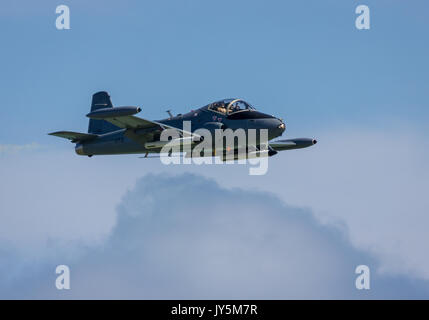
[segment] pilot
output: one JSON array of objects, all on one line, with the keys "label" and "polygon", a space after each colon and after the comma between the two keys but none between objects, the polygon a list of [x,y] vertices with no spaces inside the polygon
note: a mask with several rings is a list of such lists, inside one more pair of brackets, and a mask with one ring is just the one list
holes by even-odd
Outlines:
[{"label": "pilot", "polygon": [[232,110],[232,112],[236,112],[240,110],[240,107],[237,102],[233,107]]},{"label": "pilot", "polygon": [[217,109],[217,111],[222,113],[226,113],[226,109],[223,103],[220,103]]}]

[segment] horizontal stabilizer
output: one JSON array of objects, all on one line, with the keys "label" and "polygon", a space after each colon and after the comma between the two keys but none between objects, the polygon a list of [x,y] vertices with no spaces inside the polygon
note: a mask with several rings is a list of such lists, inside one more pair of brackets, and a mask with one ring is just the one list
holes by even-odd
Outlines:
[{"label": "horizontal stabilizer", "polygon": [[59,131],[57,132],[49,133],[49,135],[55,136],[71,140],[71,142],[79,142],[94,139],[99,136],[98,135],[89,133],[82,133],[67,131]]}]

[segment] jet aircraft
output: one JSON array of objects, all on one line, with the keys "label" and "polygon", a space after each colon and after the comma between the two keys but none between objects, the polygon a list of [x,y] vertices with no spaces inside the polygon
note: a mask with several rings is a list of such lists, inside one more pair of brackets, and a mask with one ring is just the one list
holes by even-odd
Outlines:
[{"label": "jet aircraft", "polygon": [[[130,154],[145,154],[145,158],[151,153],[160,154],[167,143],[181,145],[188,139],[192,147],[203,141],[203,137],[194,132],[199,129],[205,129],[212,133],[218,129],[224,130],[229,129],[235,130],[242,129],[247,132],[251,129],[266,129],[268,137],[268,143],[264,144],[259,140],[253,145],[246,144],[244,158],[276,155],[280,151],[310,147],[318,142],[312,138],[301,138],[270,141],[282,135],[286,128],[285,123],[279,118],[258,111],[247,102],[241,99],[226,99],[214,102],[185,114],[174,115],[168,110],[169,118],[155,121],[140,118],[134,115],[140,112],[142,108],[129,106],[119,107],[113,107],[109,94],[104,91],[93,94],[90,113],[86,114],[89,119],[88,133],[83,133],[68,131],[61,131],[50,133],[50,135],[68,139],[75,144],[75,150],[78,155],[92,156],[97,155]],[[223,161],[241,158],[235,153],[232,158],[227,156],[230,150],[222,150],[216,154],[214,147],[208,156],[219,156]],[[162,131],[169,129],[178,133],[176,138],[165,141],[161,139]],[[185,121],[190,121],[192,128],[188,131],[183,129]]]}]

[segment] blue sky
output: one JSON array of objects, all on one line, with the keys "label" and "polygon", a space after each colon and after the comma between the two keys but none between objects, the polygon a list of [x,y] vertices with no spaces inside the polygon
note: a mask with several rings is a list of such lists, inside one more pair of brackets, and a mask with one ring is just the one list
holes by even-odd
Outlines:
[{"label": "blue sky", "polygon": [[163,118],[168,107],[179,113],[223,97],[242,97],[265,111],[281,116],[287,120],[291,134],[312,134],[309,129],[329,128],[333,125],[359,124],[378,127],[395,122],[424,126],[428,115],[428,43],[424,40],[429,28],[425,13],[429,6],[423,1],[415,1],[410,5],[404,1],[373,1],[368,4],[371,11],[371,30],[359,32],[354,25],[357,1],[216,1],[126,1],[116,2],[94,1],[67,1],[71,11],[71,30],[59,31],[55,28],[55,8],[59,1],[28,2],[26,7],[10,2],[3,2],[0,29],[2,41],[1,60],[2,106],[0,115],[3,120],[0,136],[12,143],[24,143],[35,140],[49,144],[58,143],[44,133],[59,129],[87,130],[87,121],[83,116],[89,109],[91,94],[99,90],[108,90],[117,105],[142,105],[144,117]]},{"label": "blue sky", "polygon": [[[377,291],[360,296],[348,287],[337,286],[328,292],[316,289],[328,285],[316,280],[326,274],[315,273],[313,278],[296,276],[302,286],[301,292],[280,292],[274,284],[279,279],[287,284],[288,275],[273,269],[272,287],[261,286],[251,293],[257,296],[271,288],[270,297],[428,297],[429,264],[428,251],[428,146],[429,57],[427,2],[398,0],[354,1],[93,1],[76,1],[4,2],[0,3],[0,76],[2,125],[0,129],[0,254],[1,268],[15,271],[2,279],[11,289],[0,297],[53,297],[47,283],[52,265],[68,260],[80,271],[95,261],[84,258],[87,248],[109,264],[112,258],[97,250],[112,243],[117,245],[126,232],[118,232],[118,222],[128,211],[122,207],[129,191],[138,199],[139,192],[148,193],[144,181],[162,181],[152,192],[155,200],[176,174],[184,174],[190,189],[199,192],[198,181],[209,190],[201,196],[208,199],[210,190],[222,193],[229,189],[251,198],[256,190],[262,202],[275,198],[267,216],[267,233],[277,234],[276,223],[287,223],[295,211],[306,213],[295,233],[303,229],[309,237],[284,238],[306,248],[327,253],[319,257],[321,262],[335,255],[332,268],[339,270],[337,282],[353,281],[354,273],[348,274],[342,267],[350,268],[363,256],[376,270]],[[182,113],[224,97],[241,97],[261,110],[284,118],[287,125],[286,137],[308,136],[317,138],[320,143],[311,149],[281,154],[271,160],[268,174],[260,177],[248,176],[246,167],[188,166],[163,167],[156,159],[145,161],[132,156],[82,158],[75,155],[71,143],[46,135],[59,129],[86,132],[91,95],[100,90],[108,90],[114,105],[137,105],[142,107],[141,118],[158,119],[165,117],[165,110]],[[71,30],[58,31],[55,27],[55,7],[60,4],[69,5],[71,13]],[[360,4],[368,4],[371,14],[371,30],[360,31],[355,28],[355,7]],[[211,289],[221,295],[222,289],[209,283],[205,286],[176,291],[176,297],[208,296]],[[144,259],[154,258],[153,250],[166,249],[158,243],[152,248],[135,247],[131,254]],[[175,212],[164,219],[188,219],[206,207],[202,200],[189,213]],[[265,248],[255,237],[247,243],[228,233],[232,242],[248,251],[250,247]],[[139,200],[129,200],[140,214],[160,212],[146,207],[148,199]],[[116,282],[126,297],[148,297],[137,290]],[[97,297],[101,292],[76,288],[71,297]],[[332,229],[342,233],[348,242],[340,251]],[[122,274],[131,266],[114,264],[109,277]],[[235,265],[234,256],[211,248],[225,258],[225,265]],[[208,219],[201,221],[214,242],[217,238]],[[298,261],[306,261],[305,252],[289,248]],[[296,269],[285,260],[273,261],[293,273]],[[262,223],[259,213],[251,211],[249,223]],[[326,241],[325,251],[313,240],[321,235]],[[23,293],[22,274],[33,280]],[[192,240],[181,245],[190,246],[204,235],[204,229]],[[272,254],[277,257],[283,247],[275,241]],[[181,264],[177,276],[183,276],[189,266]],[[178,196],[172,203],[180,207],[183,199]],[[156,218],[135,223],[160,223]],[[139,241],[136,233],[132,237],[121,240]],[[147,242],[160,240],[145,234]],[[235,201],[227,197],[226,208]],[[249,270],[249,277],[255,275],[256,270]],[[278,218],[283,209],[286,217]],[[166,236],[166,243],[175,240]],[[204,264],[204,273],[211,269]],[[234,219],[231,225],[240,227]]]}]

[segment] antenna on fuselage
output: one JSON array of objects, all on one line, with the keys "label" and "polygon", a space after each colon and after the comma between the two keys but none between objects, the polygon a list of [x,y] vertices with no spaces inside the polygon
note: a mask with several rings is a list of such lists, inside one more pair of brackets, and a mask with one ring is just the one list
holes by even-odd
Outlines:
[{"label": "antenna on fuselage", "polygon": [[172,113],[171,114],[171,110],[169,110],[165,111],[168,113],[170,118],[173,118],[174,117]]}]

